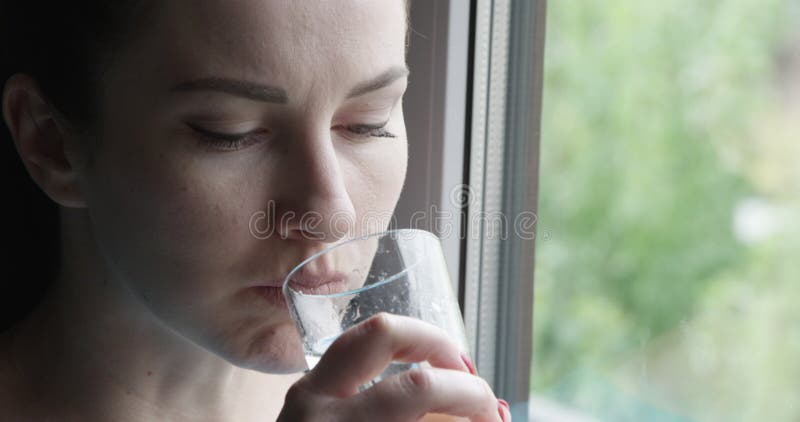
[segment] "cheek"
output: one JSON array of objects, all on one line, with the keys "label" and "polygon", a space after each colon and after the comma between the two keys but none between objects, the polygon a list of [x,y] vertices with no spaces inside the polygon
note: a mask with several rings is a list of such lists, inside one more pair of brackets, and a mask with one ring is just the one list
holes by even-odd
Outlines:
[{"label": "cheek", "polygon": [[407,145],[405,139],[399,137],[361,153],[349,164],[346,176],[346,185],[356,212],[356,224],[357,234],[366,234],[387,228],[403,187],[406,175],[407,155]]},{"label": "cheek", "polygon": [[226,258],[239,252],[236,248],[248,234],[244,190],[236,187],[236,175],[216,174],[197,160],[184,160],[155,152],[131,152],[123,157],[108,156],[103,158],[95,178],[90,207],[96,236],[109,261],[124,278],[146,285],[152,295],[163,294],[160,288],[180,289],[182,285],[191,283],[194,289],[211,288],[210,284],[206,286],[202,281],[223,275]]},{"label": "cheek", "polygon": [[[263,184],[248,184],[246,180],[253,180],[253,166],[197,157],[128,151],[128,154],[106,155],[100,159],[93,180],[90,205],[93,228],[100,249],[120,281],[136,294],[152,315],[197,344],[238,365],[271,372],[286,372],[300,368],[305,364],[295,329],[285,312],[265,306],[261,298],[246,293],[242,287],[252,274],[244,263],[268,264],[268,259],[276,250],[264,242],[259,242],[249,233],[249,217],[267,193]],[[260,258],[252,254],[257,245]]]}]

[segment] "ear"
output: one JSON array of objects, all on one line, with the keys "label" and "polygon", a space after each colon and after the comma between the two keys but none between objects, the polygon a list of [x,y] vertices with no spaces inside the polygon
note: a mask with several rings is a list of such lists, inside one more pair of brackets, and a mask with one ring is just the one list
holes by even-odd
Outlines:
[{"label": "ear", "polygon": [[37,83],[29,75],[18,73],[7,79],[3,92],[2,99],[3,115],[23,164],[34,181],[53,201],[65,207],[80,208],[87,206],[79,185],[80,173],[84,169],[85,157],[77,141],[77,137],[67,130],[64,123],[57,118],[59,115],[46,100]]}]

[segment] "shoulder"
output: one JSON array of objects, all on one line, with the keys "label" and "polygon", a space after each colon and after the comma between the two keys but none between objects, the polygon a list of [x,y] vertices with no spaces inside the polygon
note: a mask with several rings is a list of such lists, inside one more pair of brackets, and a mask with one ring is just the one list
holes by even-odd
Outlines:
[{"label": "shoulder", "polygon": [[5,418],[10,416],[10,420],[43,420],[44,418],[37,414],[35,380],[38,376],[32,376],[31,369],[25,366],[31,361],[21,352],[25,351],[19,347],[16,330],[12,329],[0,333],[0,415]]},{"label": "shoulder", "polygon": [[14,338],[13,333],[9,330],[0,333],[0,414],[6,416],[10,415],[19,416],[16,408],[20,401],[20,396],[26,389],[24,385],[24,377],[19,372],[15,365],[16,358],[14,351]]}]

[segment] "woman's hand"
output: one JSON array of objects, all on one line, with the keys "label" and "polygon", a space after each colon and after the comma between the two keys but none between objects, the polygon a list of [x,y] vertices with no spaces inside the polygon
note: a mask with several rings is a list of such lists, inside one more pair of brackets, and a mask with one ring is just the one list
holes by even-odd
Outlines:
[{"label": "woman's hand", "polygon": [[[444,414],[466,418],[474,422],[495,422],[511,420],[507,405],[497,399],[485,381],[474,375],[458,348],[440,328],[415,319],[380,313],[353,327],[341,335],[329,348],[315,367],[289,389],[278,422],[328,421],[370,421],[393,422],[417,421],[428,413]],[[406,362],[427,362],[431,365],[409,370],[385,379],[363,392],[358,392],[358,387],[377,377],[391,361]]]}]

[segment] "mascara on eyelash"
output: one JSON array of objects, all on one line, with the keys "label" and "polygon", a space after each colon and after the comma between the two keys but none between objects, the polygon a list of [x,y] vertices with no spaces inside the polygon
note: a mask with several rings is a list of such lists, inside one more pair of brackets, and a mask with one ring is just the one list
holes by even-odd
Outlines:
[{"label": "mascara on eyelash", "polygon": [[345,127],[352,132],[362,135],[368,135],[376,137],[395,138],[397,136],[386,130],[385,127],[388,123],[388,121],[383,123],[375,125],[361,124],[363,125],[353,125]]},{"label": "mascara on eyelash", "polygon": [[229,134],[214,132],[192,124],[190,123],[186,123],[190,128],[205,136],[206,136],[220,140],[229,141],[233,142],[251,134],[250,132],[247,132],[239,134]]},{"label": "mascara on eyelash", "polygon": [[[186,122],[189,127],[206,139],[206,143],[209,148],[226,151],[238,150],[244,144],[248,143],[247,138],[258,131],[247,132],[240,134],[230,134],[220,133],[208,130],[196,125]],[[345,126],[345,129],[360,136],[366,136],[376,138],[396,138],[396,135],[386,130],[385,126],[389,123],[387,122],[376,124],[361,124]]]}]

